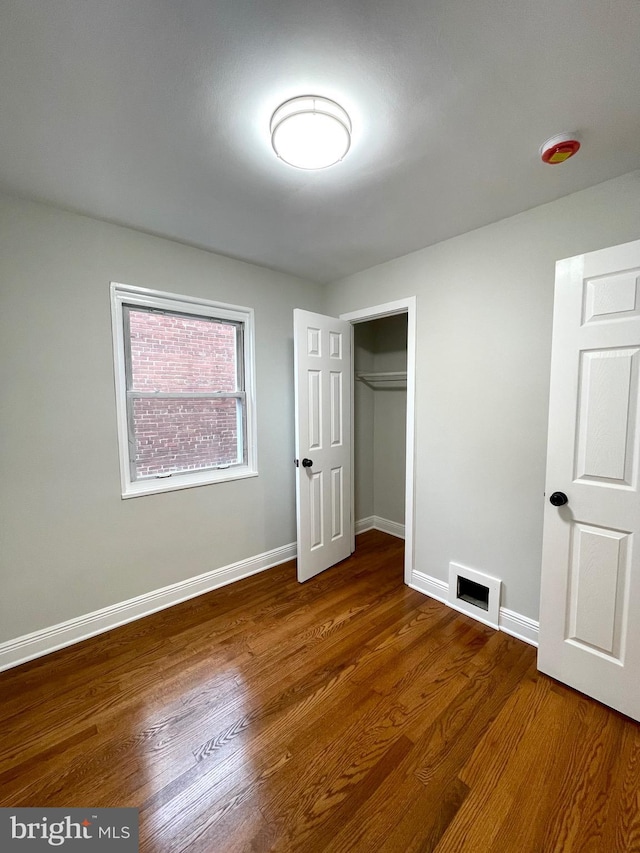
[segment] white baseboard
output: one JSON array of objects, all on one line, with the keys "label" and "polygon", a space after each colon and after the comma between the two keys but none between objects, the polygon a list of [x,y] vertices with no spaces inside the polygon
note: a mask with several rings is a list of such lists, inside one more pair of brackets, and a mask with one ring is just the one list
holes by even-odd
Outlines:
[{"label": "white baseboard", "polygon": [[355,522],[355,531],[356,535],[370,530],[376,528],[374,523],[375,517],[370,515],[369,517],[363,518]]},{"label": "white baseboard", "polygon": [[405,539],[405,525],[385,519],[375,515],[373,515],[356,521],[355,528],[356,535],[371,529],[376,529],[402,539]]},{"label": "white baseboard", "polygon": [[288,561],[296,558],[296,542],[197,576],[67,621],[0,644],[0,672],[143,617]]},{"label": "white baseboard", "polygon": [[379,530],[401,539],[405,539],[405,525],[382,518],[378,516],[374,516],[374,527]]},{"label": "white baseboard", "polygon": [[[501,606],[499,612],[499,630],[504,632],[536,647],[538,646],[538,639],[539,623],[531,618],[524,616]],[[448,600],[449,587],[448,583],[419,571],[413,570],[410,587],[440,601],[455,610],[469,616],[471,615],[468,611],[457,607]],[[492,623],[477,616],[472,616],[488,626],[495,627]]]},{"label": "white baseboard", "polygon": [[500,630],[526,642],[536,647],[538,646],[539,622],[503,607],[500,607]]},{"label": "white baseboard", "polygon": [[412,571],[412,581],[409,585],[413,588],[448,605],[448,591],[449,587],[448,583],[439,579],[435,578],[417,570]]}]

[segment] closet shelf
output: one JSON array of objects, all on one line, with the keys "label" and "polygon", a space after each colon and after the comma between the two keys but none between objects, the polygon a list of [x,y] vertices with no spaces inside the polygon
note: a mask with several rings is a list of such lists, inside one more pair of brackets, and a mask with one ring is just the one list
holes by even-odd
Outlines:
[{"label": "closet shelf", "polygon": [[406,387],[407,375],[407,371],[399,371],[395,372],[378,372],[356,373],[356,379],[373,388],[392,387],[397,388]]}]

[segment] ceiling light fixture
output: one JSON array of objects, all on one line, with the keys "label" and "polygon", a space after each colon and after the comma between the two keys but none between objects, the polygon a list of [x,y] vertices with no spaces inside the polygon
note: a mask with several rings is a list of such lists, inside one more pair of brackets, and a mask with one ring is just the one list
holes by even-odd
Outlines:
[{"label": "ceiling light fixture", "polygon": [[350,117],[340,105],[329,99],[318,96],[301,96],[290,99],[279,106],[272,115],[270,127],[272,145],[278,157],[290,165],[302,169],[310,170],[321,169],[334,165],[343,159],[350,148],[352,127]]}]

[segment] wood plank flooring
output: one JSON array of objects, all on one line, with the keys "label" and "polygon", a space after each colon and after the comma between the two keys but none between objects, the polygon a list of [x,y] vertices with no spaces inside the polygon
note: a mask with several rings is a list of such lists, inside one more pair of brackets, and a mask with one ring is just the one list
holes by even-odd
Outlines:
[{"label": "wood plank flooring", "polygon": [[0,675],[0,806],[136,806],[140,811],[143,853],[257,853],[261,851],[435,853],[535,853],[585,851],[608,853],[640,851],[640,726],[536,672],[534,648],[483,626],[402,585],[402,541],[373,530],[359,537],[355,556],[304,585],[297,584],[291,562]]}]

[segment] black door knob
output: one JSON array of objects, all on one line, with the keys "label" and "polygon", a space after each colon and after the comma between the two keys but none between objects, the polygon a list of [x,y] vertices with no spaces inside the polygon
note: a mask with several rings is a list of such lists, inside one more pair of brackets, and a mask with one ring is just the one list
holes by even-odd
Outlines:
[{"label": "black door knob", "polygon": [[561,492],[553,492],[549,499],[551,504],[557,507],[562,506],[568,503],[568,498],[565,493]]},{"label": "black door knob", "polygon": [[311,468],[313,464],[312,460],[307,458],[303,458],[302,462],[302,466],[305,468]]}]

